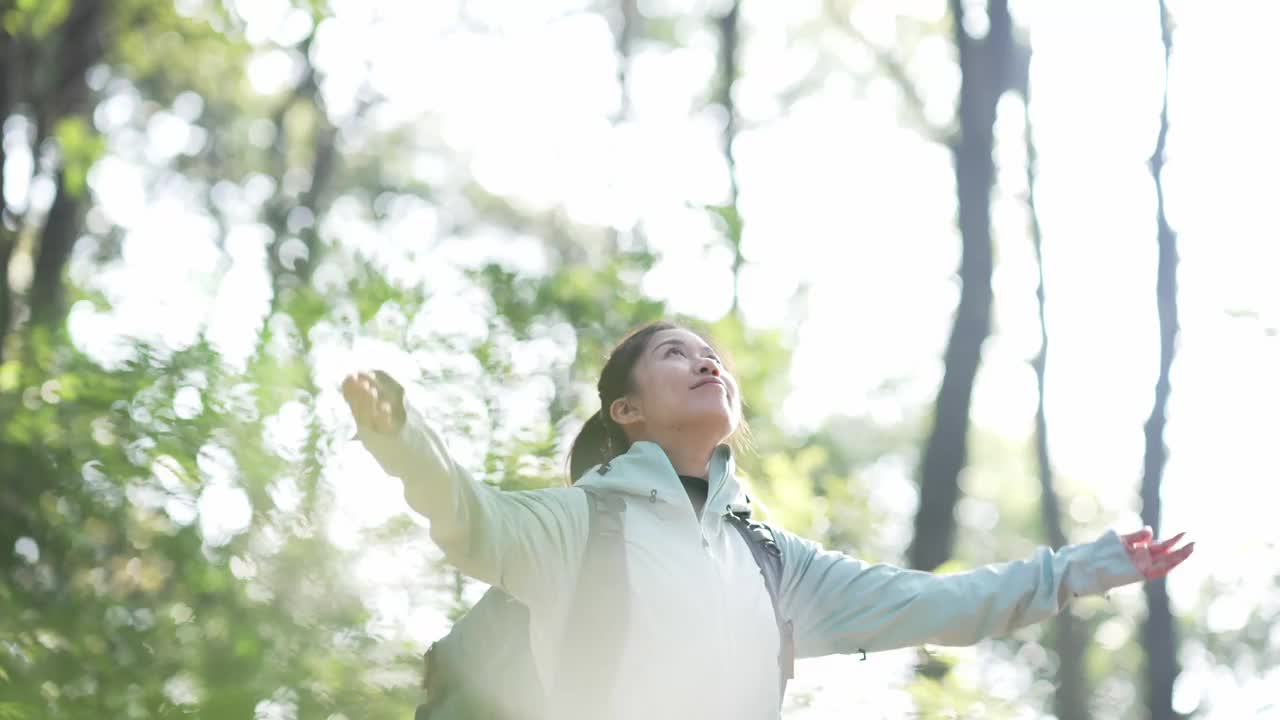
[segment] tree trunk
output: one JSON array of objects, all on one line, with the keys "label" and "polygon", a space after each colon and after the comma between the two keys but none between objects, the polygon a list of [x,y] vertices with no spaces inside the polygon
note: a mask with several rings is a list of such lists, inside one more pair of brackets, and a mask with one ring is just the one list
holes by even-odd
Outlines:
[{"label": "tree trunk", "polygon": [[615,39],[615,47],[618,59],[618,67],[617,80],[619,88],[619,107],[613,119],[615,125],[629,117],[631,110],[631,99],[629,87],[634,40],[640,28],[642,19],[637,6],[637,0],[619,0],[616,15],[613,22]]},{"label": "tree trunk", "polygon": [[[1035,424],[1035,439],[1041,499],[1040,509],[1048,543],[1056,550],[1067,543],[1059,497],[1054,486],[1052,464],[1048,443],[1047,420],[1045,408],[1045,375],[1049,343],[1045,313],[1045,292],[1041,227],[1038,220],[1035,190],[1037,156],[1030,116],[1029,83],[1023,82],[1021,86],[1024,102],[1024,123],[1029,216],[1037,273],[1036,297],[1040,332],[1040,348],[1032,363],[1037,379],[1037,406]],[[1053,642],[1059,660],[1053,704],[1054,713],[1059,720],[1090,720],[1088,702],[1089,692],[1084,660],[1086,628],[1069,610],[1060,614],[1054,619]],[[1029,61],[1030,53],[1025,53],[1024,58]],[[1028,76],[1024,66],[1023,79]]]},{"label": "tree trunk", "polygon": [[733,252],[731,313],[736,316],[740,311],[740,280],[744,259],[741,250],[742,221],[738,209],[739,193],[733,147],[738,132],[736,106],[732,92],[736,80],[740,42],[740,0],[733,0],[725,14],[719,19],[718,26],[720,38],[720,76],[715,96],[725,115],[725,123],[722,138],[723,152],[727,166],[730,192],[725,216],[729,223],[728,236]]},{"label": "tree trunk", "polygon": [[[301,76],[289,96],[277,110],[277,147],[283,147],[296,140],[286,136],[287,125],[284,120],[293,106],[308,107],[315,115],[308,139],[311,151],[309,172],[310,184],[294,201],[281,189],[263,210],[263,222],[271,229],[273,238],[269,246],[267,266],[272,292],[267,313],[263,320],[263,330],[268,329],[276,313],[289,314],[296,323],[299,342],[297,361],[308,368],[295,390],[305,394],[314,410],[308,416],[300,470],[298,474],[302,492],[300,510],[303,516],[309,516],[315,509],[325,456],[323,445],[324,434],[315,405],[319,393],[311,367],[311,326],[299,322],[290,305],[296,293],[306,292],[324,249],[320,238],[319,231],[341,163],[337,150],[338,130],[330,119],[319,87],[320,79],[311,59],[310,49],[315,37],[314,32],[300,42],[297,49],[304,62]],[[288,215],[295,208],[306,209],[311,217],[311,224],[295,233],[305,249],[303,256],[285,257],[282,251],[289,238]],[[276,157],[276,172],[279,176],[288,171],[287,158],[283,153]]]},{"label": "tree trunk", "polygon": [[[15,246],[15,241],[7,229],[0,227],[0,364],[4,361],[6,344],[10,329],[11,307],[10,297],[11,291],[8,281],[8,265]],[[3,210],[0,208],[0,223],[3,223]],[[0,156],[0,168],[4,159]],[[0,187],[0,193],[4,189]]]},{"label": "tree trunk", "polygon": [[[275,112],[275,122],[279,138],[276,143],[276,154],[273,159],[276,177],[282,176],[289,170],[284,149],[288,144],[285,118],[292,107],[306,104],[315,114],[315,124],[312,129],[311,150],[310,185],[300,195],[295,203],[281,193],[277,195],[264,212],[264,223],[272,229],[273,238],[268,255],[268,270],[272,283],[272,296],[266,322],[281,306],[292,288],[304,286],[309,283],[313,269],[319,264],[320,244],[318,228],[339,158],[336,150],[337,130],[329,119],[318,85],[319,79],[310,59],[310,51],[314,38],[314,33],[299,43],[297,50],[305,62],[301,77],[291,93]],[[280,252],[289,235],[287,216],[296,207],[309,211],[312,218],[310,225],[296,233],[306,249],[304,257],[284,259]],[[305,334],[309,328],[303,328],[304,346],[308,344]]]},{"label": "tree trunk", "polygon": [[956,529],[954,510],[959,497],[958,476],[966,461],[966,447],[972,391],[983,344],[989,333],[992,301],[991,277],[993,264],[990,219],[990,197],[994,179],[993,130],[997,102],[1009,84],[1013,48],[1012,29],[1007,0],[990,0],[988,11],[990,27],[985,39],[975,40],[964,31],[964,3],[960,0],[950,1],[961,74],[958,138],[952,143],[958,202],[958,222],[963,246],[959,272],[962,289],[946,351],[944,374],[936,402],[933,424],[925,449],[920,479],[920,499],[909,556],[911,567],[932,571],[952,555]]},{"label": "tree trunk", "polygon": [[[49,44],[50,51],[41,51],[40,62],[53,63],[50,85],[39,89],[39,96],[27,99],[36,110],[37,142],[35,152],[39,152],[39,138],[56,127],[57,123],[66,118],[85,114],[89,108],[90,92],[85,76],[88,70],[101,60],[104,52],[103,25],[107,6],[95,0],[81,0],[72,7],[58,32],[58,42]],[[84,197],[70,191],[63,172],[60,168],[55,176],[55,196],[40,236],[28,301],[33,325],[53,326],[61,322],[66,313],[63,272],[80,233],[85,209]]]},{"label": "tree trunk", "polygon": [[67,189],[63,174],[59,172],[55,183],[56,193],[41,235],[29,297],[32,325],[55,326],[64,316],[66,311],[64,293],[63,272],[79,233],[84,212],[83,203]]},{"label": "tree trunk", "polygon": [[[16,242],[16,233],[10,229],[12,222],[4,196],[5,184],[4,180],[6,159],[3,138],[0,136],[0,362],[4,361],[6,341],[9,333],[11,312],[10,289],[8,279],[8,267]],[[9,74],[14,66],[12,57],[13,49],[10,36],[0,26],[0,129],[2,129],[11,113],[12,104],[10,96]]]},{"label": "tree trunk", "polygon": [[[1141,486],[1142,519],[1159,537],[1161,516],[1160,490],[1167,453],[1163,438],[1170,387],[1170,373],[1178,330],[1176,295],[1177,283],[1176,273],[1177,259],[1176,236],[1166,219],[1162,175],[1168,126],[1167,76],[1171,44],[1170,17],[1165,3],[1161,0],[1159,6],[1166,79],[1166,86],[1160,117],[1160,127],[1150,166],[1157,197],[1156,211],[1158,256],[1156,293],[1160,338],[1160,366],[1151,413],[1144,426],[1145,436],[1144,472]],[[1152,720],[1164,720],[1177,717],[1172,708],[1173,685],[1178,674],[1177,645],[1165,579],[1161,579],[1144,584],[1149,613],[1141,631],[1146,655],[1146,675],[1149,715]]]}]

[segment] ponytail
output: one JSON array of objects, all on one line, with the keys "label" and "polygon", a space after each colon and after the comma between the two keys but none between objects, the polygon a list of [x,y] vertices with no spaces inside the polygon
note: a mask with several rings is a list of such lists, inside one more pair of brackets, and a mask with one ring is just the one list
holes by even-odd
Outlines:
[{"label": "ponytail", "polygon": [[624,453],[631,443],[619,426],[603,415],[603,411],[596,411],[585,423],[573,442],[570,452],[569,463],[569,476],[570,484],[576,483],[588,470],[597,465],[607,465],[611,460]]}]

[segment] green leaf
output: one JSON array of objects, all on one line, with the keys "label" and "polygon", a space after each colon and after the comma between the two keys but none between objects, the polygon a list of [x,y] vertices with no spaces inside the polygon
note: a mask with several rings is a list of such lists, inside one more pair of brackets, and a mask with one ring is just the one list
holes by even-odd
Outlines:
[{"label": "green leaf", "polygon": [[80,116],[74,116],[61,119],[55,127],[54,134],[62,153],[64,188],[74,196],[80,196],[83,192],[88,171],[105,150],[105,141],[91,129],[86,119]]},{"label": "green leaf", "polygon": [[35,717],[35,709],[30,706],[14,702],[0,702],[0,720],[24,720]]},{"label": "green leaf", "polygon": [[32,35],[38,38],[46,37],[50,32],[64,21],[71,7],[70,0],[25,0],[30,9],[30,24]]},{"label": "green leaf", "polygon": [[[80,376],[71,373],[67,373],[58,377],[59,394],[62,402],[67,402],[74,401],[80,394],[83,388],[83,383]],[[3,379],[0,377],[0,386],[3,386]]]},{"label": "green leaf", "polygon": [[19,384],[21,372],[21,366],[19,362],[15,360],[11,360],[0,365],[0,392],[9,392],[15,389]]},{"label": "green leaf", "polygon": [[736,206],[731,205],[719,206],[712,206],[708,205],[703,208],[723,223],[722,232],[734,247],[740,243],[742,234],[743,222]]},{"label": "green leaf", "polygon": [[3,25],[6,32],[12,35],[28,34],[37,39],[45,37],[66,19],[71,6],[70,0],[17,0],[16,5],[3,15]]}]

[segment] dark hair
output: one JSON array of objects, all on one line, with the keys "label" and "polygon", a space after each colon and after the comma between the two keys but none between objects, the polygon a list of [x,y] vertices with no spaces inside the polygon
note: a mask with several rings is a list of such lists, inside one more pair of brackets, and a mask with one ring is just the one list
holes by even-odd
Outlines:
[{"label": "dark hair", "polygon": [[[631,331],[610,353],[597,384],[600,407],[586,422],[572,443],[569,458],[569,483],[574,483],[592,467],[598,464],[607,464],[613,459],[627,452],[631,444],[622,427],[612,420],[608,410],[614,401],[634,390],[634,369],[637,362],[649,345],[654,335],[665,330],[688,329],[683,325],[664,320],[649,323]],[[745,420],[739,425],[745,431]]]}]

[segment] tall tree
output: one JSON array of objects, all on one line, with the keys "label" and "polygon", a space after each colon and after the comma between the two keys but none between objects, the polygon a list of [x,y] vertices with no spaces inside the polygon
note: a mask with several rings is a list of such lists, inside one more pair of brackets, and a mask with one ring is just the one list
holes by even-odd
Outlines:
[{"label": "tall tree", "polygon": [[614,123],[622,122],[629,117],[631,110],[631,94],[629,89],[635,40],[640,34],[643,19],[639,11],[636,0],[617,0],[616,4],[610,2],[606,15],[611,20],[618,63],[617,80],[619,91],[619,104],[613,119]]},{"label": "tall tree", "polygon": [[972,6],[960,0],[951,0],[950,6],[961,77],[955,138],[951,141],[958,205],[958,223],[962,245],[960,268],[961,292],[944,357],[944,375],[936,398],[933,422],[926,445],[920,473],[920,496],[908,558],[912,567],[932,571],[951,556],[956,532],[955,507],[959,497],[959,474],[966,463],[970,404],[983,344],[989,333],[993,298],[991,284],[993,262],[990,203],[994,177],[994,125],[998,100],[1011,85],[1015,45],[1007,0],[990,0],[986,8],[988,33],[979,39],[970,33]]},{"label": "tall tree", "polygon": [[[1031,56],[1029,52],[1024,55],[1025,61],[1020,90],[1024,101],[1024,133],[1026,153],[1026,175],[1029,222],[1037,273],[1036,301],[1040,335],[1040,347],[1032,362],[1037,381],[1037,403],[1035,421],[1035,443],[1040,493],[1040,510],[1047,541],[1055,550],[1068,543],[1063,521],[1060,497],[1055,487],[1053,468],[1048,441],[1048,429],[1045,405],[1046,371],[1049,343],[1045,311],[1046,299],[1042,245],[1043,235],[1037,212],[1035,189],[1038,157],[1031,123],[1029,74],[1026,70]],[[1053,705],[1054,713],[1060,720],[1086,720],[1090,717],[1088,680],[1084,662],[1086,628],[1070,611],[1059,614],[1054,620],[1054,646],[1059,658]]]},{"label": "tall tree", "polygon": [[[44,93],[47,103],[37,109],[37,140],[45,132],[78,125],[62,126],[67,122],[77,122],[79,127],[89,127],[85,116],[89,109],[90,91],[85,76],[90,67],[102,59],[104,47],[103,35],[107,5],[89,0],[82,0],[73,4],[58,34],[55,49],[44,58],[56,68],[48,73],[46,82],[53,84]],[[81,217],[87,206],[84,196],[83,171],[88,168],[68,168],[64,158],[63,165],[54,172],[56,194],[41,236],[29,298],[33,321],[40,323],[57,323],[65,314],[63,272],[79,233]],[[75,152],[66,133],[57,133],[63,155]],[[80,178],[68,177],[69,172],[82,174]]]},{"label": "tall tree", "polygon": [[[4,360],[5,342],[8,336],[11,309],[8,266],[16,244],[16,223],[11,215],[5,199],[5,174],[6,156],[4,139],[0,137],[0,361]],[[10,75],[15,64],[14,56],[16,49],[14,40],[0,23],[0,129],[11,114]]]},{"label": "tall tree", "polygon": [[[1159,537],[1161,518],[1161,488],[1167,453],[1164,438],[1170,389],[1170,371],[1174,356],[1178,331],[1177,288],[1177,238],[1166,217],[1163,173],[1168,128],[1168,72],[1172,41],[1171,17],[1164,0],[1158,0],[1159,16],[1165,74],[1159,128],[1154,151],[1150,159],[1150,170],[1156,190],[1157,261],[1156,296],[1160,344],[1160,363],[1151,412],[1144,426],[1145,442],[1144,463],[1141,490],[1141,515],[1143,520]],[[1143,647],[1146,654],[1146,676],[1148,709],[1152,720],[1165,720],[1176,717],[1172,704],[1173,686],[1179,671],[1177,660],[1177,644],[1165,578],[1144,584],[1148,613],[1142,628]]]},{"label": "tall tree", "polygon": [[722,215],[727,224],[726,233],[733,252],[731,313],[737,315],[740,311],[740,281],[744,258],[741,250],[742,230],[742,221],[738,206],[739,190],[733,148],[738,133],[737,110],[732,91],[738,75],[738,59],[741,39],[740,10],[740,0],[732,0],[726,11],[718,20],[717,25],[720,42],[719,47],[719,71],[714,100],[724,111],[724,128],[722,134],[722,150],[728,171],[729,197]]},{"label": "tall tree", "polygon": [[[0,359],[16,320],[17,298],[8,283],[8,268],[17,247],[17,232],[27,232],[33,237],[34,273],[24,301],[33,323],[48,326],[58,323],[65,313],[63,273],[80,230],[81,218],[86,209],[85,174],[92,159],[86,155],[93,142],[87,115],[90,108],[90,89],[85,78],[88,70],[103,59],[109,6],[93,0],[79,0],[32,7],[22,5],[5,13],[6,28],[0,31],[0,51],[5,59],[0,81],[0,124],[13,113],[23,112],[34,129],[29,150],[35,159],[33,176],[47,175],[54,187],[53,202],[41,218],[31,211],[29,201],[21,217],[0,200],[0,310]],[[54,144],[58,150],[51,166],[41,167],[42,150],[47,142]],[[6,158],[0,155],[0,169]]]}]

